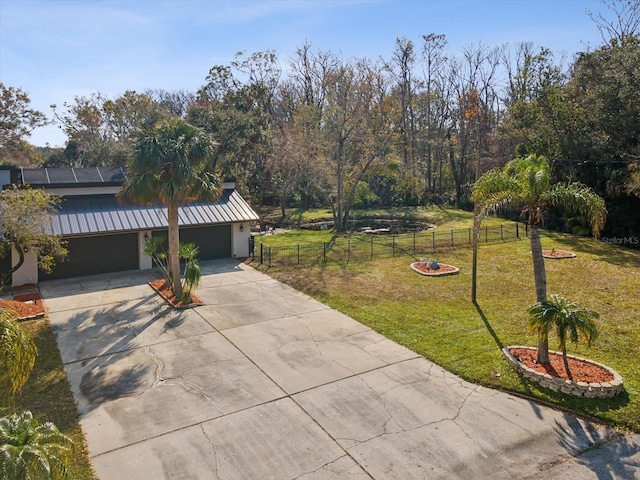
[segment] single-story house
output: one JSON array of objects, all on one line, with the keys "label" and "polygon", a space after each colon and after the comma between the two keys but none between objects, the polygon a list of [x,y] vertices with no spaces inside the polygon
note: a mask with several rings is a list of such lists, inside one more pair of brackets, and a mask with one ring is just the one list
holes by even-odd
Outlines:
[{"label": "single-story house", "polygon": [[[60,207],[51,228],[67,242],[68,256],[66,260],[57,262],[54,271],[48,274],[38,269],[36,254],[32,251],[26,252],[24,265],[13,274],[12,285],[17,286],[49,279],[56,279],[128,270],[152,268],[152,259],[142,251],[146,240],[155,235],[167,236],[167,210],[163,205],[143,206],[122,205],[115,196],[127,179],[127,172],[121,167],[55,168],[4,168],[0,169],[0,186],[27,185],[61,197]],[[245,257],[249,255],[250,225],[258,221],[258,215],[235,189],[235,181],[225,181],[221,198],[214,202],[195,202],[182,206],[179,211],[180,241],[195,243],[200,251],[198,258],[202,260]],[[18,254],[14,250],[11,261],[14,266],[18,260]]]}]

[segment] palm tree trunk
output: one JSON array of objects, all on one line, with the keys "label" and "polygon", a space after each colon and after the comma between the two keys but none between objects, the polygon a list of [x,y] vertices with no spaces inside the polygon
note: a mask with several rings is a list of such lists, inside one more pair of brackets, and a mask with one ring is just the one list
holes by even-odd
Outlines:
[{"label": "palm tree trunk", "polygon": [[566,347],[563,347],[562,353],[563,355],[563,361],[567,374],[569,380],[573,380],[573,378],[572,374],[570,370],[567,356],[566,351]]},{"label": "palm tree trunk", "polygon": [[172,288],[176,299],[180,299],[182,292],[182,288],[180,278],[179,249],[179,239],[178,204],[170,202],[167,206],[168,214],[168,261],[169,271],[172,282]]},{"label": "palm tree trunk", "polygon": [[[533,223],[530,226],[530,241],[532,256],[534,276],[534,280],[536,292],[536,301],[541,303],[546,301],[546,273],[539,231],[537,225]],[[548,352],[548,336],[538,334],[538,346],[537,359],[538,363],[550,364]]]}]

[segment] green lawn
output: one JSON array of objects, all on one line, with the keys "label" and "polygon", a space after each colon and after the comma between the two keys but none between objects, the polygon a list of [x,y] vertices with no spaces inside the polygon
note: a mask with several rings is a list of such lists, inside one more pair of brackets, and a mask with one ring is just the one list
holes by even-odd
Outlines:
[{"label": "green lawn", "polygon": [[[425,207],[404,207],[369,209],[357,209],[352,211],[351,218],[356,219],[374,218],[379,220],[390,219],[401,219],[426,222],[443,228],[465,228],[472,217],[472,213],[457,209],[432,205]],[[257,211],[263,219],[269,222],[280,222],[294,225],[304,223],[333,220],[332,213],[330,209],[286,209],[286,218],[282,220],[280,208],[262,207]],[[492,218],[486,221],[493,222],[500,220]]]},{"label": "green lawn", "polygon": [[[359,218],[366,215],[374,216],[379,219],[390,218],[414,220],[421,220],[435,225],[435,231],[437,235],[444,235],[453,230],[466,230],[472,224],[473,214],[466,211],[433,206],[429,207],[406,207],[402,209],[358,210],[354,212],[354,217]],[[284,233],[273,235],[259,234],[254,237],[256,242],[275,247],[291,247],[299,245],[305,245],[332,241],[337,235],[334,230],[293,229]],[[320,221],[331,221],[331,210],[318,210],[300,210],[288,211],[287,220],[295,224],[294,218],[299,218],[301,222]],[[493,217],[488,217],[483,222],[483,228],[487,226],[494,227],[504,224],[512,224],[513,222]],[[340,237],[361,237],[361,234],[341,234]]]},{"label": "green lawn", "polygon": [[[69,467],[69,478],[76,480],[97,480],[91,465],[84,434],[81,429],[78,412],[62,363],[59,351],[49,321],[44,319],[22,322],[21,324],[34,339],[38,349],[38,355],[35,366],[27,383],[16,400],[16,411],[30,410],[35,418],[41,422],[50,421],[56,425],[60,431],[71,438],[75,444]],[[0,415],[7,413],[6,405],[0,403]]]},{"label": "green lawn", "polygon": [[[520,344],[536,346],[536,336],[527,329],[527,308],[536,302],[528,238],[480,245],[477,308],[470,301],[471,277],[471,249],[462,247],[438,252],[438,261],[461,267],[460,275],[437,278],[423,277],[409,269],[410,256],[345,263],[329,262],[325,264],[270,268],[252,263],[259,269],[313,296],[472,382],[533,397],[601,420],[616,427],[640,432],[640,371],[637,367],[640,341],[640,299],[637,292],[640,281],[640,253],[590,239],[549,233],[543,234],[543,248],[556,248],[574,251],[578,258],[546,261],[548,292],[562,295],[600,313],[598,322],[599,336],[589,350],[582,344],[569,344],[569,353],[589,358],[612,367],[623,376],[626,391],[616,398],[605,400],[576,398],[542,389],[517,376],[501,356],[501,346]],[[550,348],[557,348],[557,338],[550,337]]]}]

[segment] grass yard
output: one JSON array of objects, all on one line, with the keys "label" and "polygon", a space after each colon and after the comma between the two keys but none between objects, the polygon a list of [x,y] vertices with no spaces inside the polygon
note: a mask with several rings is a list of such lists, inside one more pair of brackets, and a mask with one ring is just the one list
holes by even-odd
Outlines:
[{"label": "grass yard", "polygon": [[[39,353],[34,368],[28,381],[21,393],[16,399],[16,411],[30,410],[36,419],[41,422],[52,421],[60,430],[74,441],[74,448],[69,467],[69,478],[76,480],[97,480],[91,465],[84,434],[79,423],[79,414],[71,392],[70,386],[63,368],[59,351],[49,322],[45,319],[38,319],[20,323],[35,340]],[[0,403],[0,415],[6,414],[6,405]]]},{"label": "grass yard", "polygon": [[[433,256],[441,262],[460,266],[461,274],[438,278],[423,277],[409,269],[411,257],[407,256],[366,261],[271,268],[254,264],[257,268],[339,310],[467,380],[483,385],[529,396],[600,420],[618,428],[640,432],[640,320],[639,315],[640,253],[591,239],[544,232],[542,248],[572,250],[578,258],[546,261],[548,292],[559,294],[599,313],[599,336],[589,350],[584,344],[568,344],[569,353],[585,357],[607,365],[618,371],[624,379],[625,392],[614,399],[605,400],[577,398],[545,390],[520,378],[502,358],[501,347],[518,344],[536,346],[536,335],[528,330],[526,309],[536,302],[528,238],[481,245],[479,253],[478,282],[478,307],[470,302],[472,248],[447,249]],[[550,349],[558,349],[557,337],[550,336]]]},{"label": "grass yard", "polygon": [[[351,218],[355,220],[362,219],[375,219],[380,220],[389,219],[426,222],[442,228],[455,229],[468,227],[472,217],[472,213],[458,209],[433,205],[423,207],[404,207],[369,209],[357,209],[352,211]],[[269,222],[280,222],[292,225],[322,221],[333,221],[331,209],[286,209],[286,217],[282,219],[280,208],[270,207],[261,207],[257,209],[261,217]],[[490,225],[496,224],[504,221],[493,217],[484,220]]]}]

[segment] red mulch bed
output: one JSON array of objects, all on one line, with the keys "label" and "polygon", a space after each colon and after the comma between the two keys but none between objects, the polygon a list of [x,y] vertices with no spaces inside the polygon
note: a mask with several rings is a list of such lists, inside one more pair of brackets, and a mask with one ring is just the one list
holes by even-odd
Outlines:
[{"label": "red mulch bed", "polygon": [[45,314],[45,309],[43,301],[39,293],[29,293],[27,294],[15,295],[12,300],[0,300],[0,308],[15,312],[15,313],[19,319],[25,319],[36,318]]},{"label": "red mulch bed", "polygon": [[176,298],[173,294],[172,290],[168,284],[166,283],[164,279],[157,279],[159,280],[154,280],[149,283],[154,290],[155,290],[173,306],[176,308],[181,308],[189,306],[193,304],[198,305],[202,305],[203,301],[193,294],[190,295],[191,300],[191,304],[186,304],[182,301]]},{"label": "red mulch bed", "polygon": [[441,274],[455,271],[456,269],[454,266],[442,264],[439,264],[440,268],[438,269],[431,269],[428,263],[417,262],[413,265],[416,270],[418,270],[423,273],[430,274],[434,274],[441,273]]},{"label": "red mulch bed", "polygon": [[602,367],[573,358],[568,358],[569,367],[572,374],[573,378],[569,378],[565,369],[562,355],[549,352],[550,365],[541,364],[536,362],[537,350],[516,348],[510,348],[511,354],[524,365],[538,372],[567,380],[568,379],[575,382],[598,383],[611,382],[614,378],[612,373]]}]

